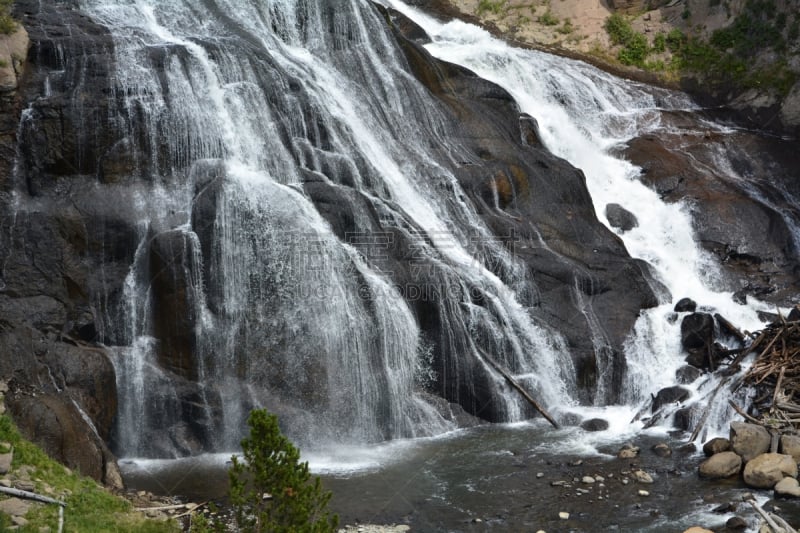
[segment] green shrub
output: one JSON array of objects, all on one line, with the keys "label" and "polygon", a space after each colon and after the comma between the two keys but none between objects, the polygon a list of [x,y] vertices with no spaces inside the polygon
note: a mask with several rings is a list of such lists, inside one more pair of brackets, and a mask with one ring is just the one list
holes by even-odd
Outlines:
[{"label": "green shrub", "polygon": [[662,53],[666,51],[666,35],[662,32],[660,32],[655,35],[653,42],[653,46],[652,50],[656,53]]},{"label": "green shrub", "polygon": [[280,431],[276,416],[268,414],[266,410],[253,410],[248,418],[249,436],[242,441],[243,461],[234,456],[230,472],[230,502],[234,509],[238,530],[249,533],[324,533],[335,532],[339,517],[327,513],[326,508],[332,494],[322,489],[320,478],[311,479],[307,462],[300,462],[300,452]]},{"label": "green shrub", "polygon": [[554,26],[559,24],[559,20],[549,9],[545,13],[537,18],[537,21],[541,24],[548,26]]},{"label": "green shrub", "polygon": [[642,33],[635,33],[626,44],[624,48],[618,53],[618,58],[624,65],[631,65],[642,66],[649,52],[647,39]]},{"label": "green shrub", "polygon": [[477,11],[478,15],[482,14],[486,12],[490,12],[495,14],[499,14],[505,6],[507,0],[480,0],[478,4]]},{"label": "green shrub", "polygon": [[666,43],[669,50],[673,52],[677,52],[683,46],[687,39],[686,37],[679,29],[675,28],[668,33],[666,37]]},{"label": "green shrub", "polygon": [[574,31],[574,27],[570,19],[565,19],[563,22],[562,26],[557,29],[558,32],[565,35],[572,33]]},{"label": "green shrub", "polygon": [[634,33],[629,21],[621,15],[617,13],[614,13],[605,20],[604,27],[614,45],[625,45],[632,37]]}]

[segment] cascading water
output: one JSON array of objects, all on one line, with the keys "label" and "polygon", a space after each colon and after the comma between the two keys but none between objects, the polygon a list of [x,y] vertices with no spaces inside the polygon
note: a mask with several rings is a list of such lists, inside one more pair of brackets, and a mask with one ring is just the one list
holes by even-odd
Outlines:
[{"label": "cascading water", "polygon": [[[472,159],[456,142],[439,142],[434,149],[423,139],[444,137],[446,122],[435,102],[406,70],[398,50],[374,8],[359,1],[204,2],[84,0],[80,7],[113,33],[116,61],[112,92],[118,105],[112,119],[132,149],[133,177],[152,184],[146,206],[138,205],[142,223],[141,242],[125,286],[126,308],[104,322],[127,346],[116,351],[120,397],[117,446],[122,456],[166,456],[236,448],[247,410],[260,404],[278,413],[291,436],[308,447],[323,442],[368,442],[441,433],[454,426],[418,394],[429,349],[391,271],[382,269],[380,239],[405,242],[424,262],[433,285],[446,294],[437,319],[453,354],[489,352],[550,404],[569,402],[575,388],[571,361],[560,337],[532,319],[514,293],[518,289],[533,290],[523,268],[486,228],[451,173],[437,162]],[[454,374],[437,377],[461,396],[479,379],[486,380],[496,420],[516,420],[526,417],[522,402],[485,363],[472,367],[465,356],[445,365]],[[353,217],[339,233],[319,206],[336,200],[352,202]],[[331,197],[331,201],[311,203],[309,188]]]},{"label": "cascading water", "polygon": [[[397,0],[386,0],[386,4],[399,11],[421,26],[433,41],[425,46],[436,57],[463,66],[509,91],[524,112],[536,117],[543,143],[552,151],[583,170],[597,211],[606,224],[605,214],[607,204],[618,203],[638,218],[639,225],[628,231],[618,232],[632,256],[643,259],[655,268],[659,278],[676,300],[687,295],[721,313],[743,328],[753,331],[761,328],[757,310],[767,311],[769,306],[751,298],[746,306],[734,303],[731,289],[725,286],[716,261],[696,244],[689,210],[684,203],[666,204],[657,193],[637,180],[641,169],[616,155],[615,150],[633,137],[668,127],[662,120],[662,112],[694,109],[687,96],[622,80],[583,63],[535,51],[513,48],[492,37],[483,29],[458,21],[442,23]],[[632,406],[640,404],[661,388],[673,385],[677,368],[684,364],[680,342],[680,322],[671,317],[673,303],[666,303],[642,313],[626,346],[627,369],[622,401]],[[592,327],[592,336],[598,355],[606,350],[604,339]],[[726,420],[721,418],[709,424],[713,431],[721,431]],[[580,304],[591,313],[591,301]],[[725,130],[720,126],[706,124],[709,129]],[[621,414],[630,421],[630,411]],[[714,388],[702,383],[704,391]],[[600,394],[597,403],[604,403]]]}]

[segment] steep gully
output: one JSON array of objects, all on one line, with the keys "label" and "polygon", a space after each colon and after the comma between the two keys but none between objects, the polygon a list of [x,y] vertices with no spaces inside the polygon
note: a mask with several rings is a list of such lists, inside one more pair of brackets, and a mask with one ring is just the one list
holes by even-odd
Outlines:
[{"label": "steep gully", "polygon": [[[756,327],[759,301],[791,304],[797,285],[796,144],[706,122],[683,96],[622,82],[580,64],[505,47],[472,27],[439,24],[393,1],[435,39],[426,49],[423,31],[400,16],[363,3],[140,2],[124,6],[89,0],[51,5],[22,1],[16,7],[33,41],[21,90],[4,97],[2,183],[0,375],[12,381],[9,408],[23,429],[68,464],[102,480],[116,455],[164,458],[235,449],[248,409],[263,404],[280,415],[287,433],[308,449],[439,434],[480,419],[497,422],[522,420],[534,415],[481,359],[481,350],[494,355],[546,404],[565,416],[580,405],[636,405],[668,383],[681,362],[677,323],[670,316],[672,299],[691,295],[746,327]],[[597,220],[613,199],[638,216],[640,226],[620,235]],[[436,60],[430,53],[477,71]]]}]

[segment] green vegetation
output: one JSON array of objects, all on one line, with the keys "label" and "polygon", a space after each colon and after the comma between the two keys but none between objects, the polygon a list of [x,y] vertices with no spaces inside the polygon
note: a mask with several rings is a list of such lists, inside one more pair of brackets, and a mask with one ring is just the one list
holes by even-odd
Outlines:
[{"label": "green vegetation", "polygon": [[505,8],[506,0],[479,0],[476,14],[480,15],[487,12],[498,14]]},{"label": "green vegetation", "polygon": [[13,0],[0,0],[0,33],[8,35],[17,30],[17,24],[11,16],[10,13],[10,9],[13,3]]},{"label": "green vegetation", "polygon": [[559,19],[548,9],[545,13],[537,18],[538,22],[546,26],[555,26],[559,24]]},{"label": "green vegetation", "polygon": [[233,465],[230,470],[230,501],[234,509],[238,530],[244,532],[299,533],[325,533],[337,531],[338,517],[327,512],[326,508],[332,494],[323,490],[319,476],[311,480],[307,462],[300,462],[300,452],[280,431],[276,416],[268,414],[266,410],[253,410],[248,420],[250,434],[241,442],[244,462],[233,456]]},{"label": "green vegetation", "polygon": [[628,20],[621,15],[615,13],[606,19],[604,26],[613,44],[622,46],[617,58],[622,64],[643,67],[645,66],[645,61],[651,50],[645,35],[634,30]]},{"label": "green vegetation", "polygon": [[571,20],[566,18],[563,22],[562,26],[560,26],[557,30],[558,32],[562,34],[567,35],[573,32],[575,28],[574,27]]},{"label": "green vegetation", "polygon": [[[70,472],[57,462],[52,460],[38,447],[22,438],[9,416],[0,416],[0,441],[10,442],[14,448],[13,469],[26,465],[31,471],[31,478],[35,480],[37,491],[44,493],[45,486],[52,488],[55,498],[63,497],[67,505],[65,512],[65,530],[75,532],[104,532],[173,533],[180,530],[175,522],[148,521],[141,514],[134,512],[129,502],[110,493],[92,480]],[[32,509],[26,516],[30,523],[21,531],[38,531],[44,527],[49,527],[52,532],[57,530],[57,507],[52,504]],[[4,527],[9,525],[5,516],[5,521],[0,522],[0,531],[5,531]]]},{"label": "green vegetation", "polygon": [[[605,28],[613,44],[621,47],[616,58],[622,63],[673,76],[693,74],[712,84],[725,85],[742,89],[755,88],[772,89],[783,95],[790,90],[797,76],[789,69],[785,58],[775,61],[768,66],[756,67],[756,56],[766,50],[772,50],[780,57],[785,56],[790,44],[800,37],[800,15],[790,16],[776,9],[775,0],[748,0],[743,11],[730,26],[714,31],[708,40],[673,29],[667,34],[659,33],[655,35],[651,47],[645,35],[633,29],[628,19],[618,14],[611,15],[605,22]],[[671,56],[665,61],[661,59],[651,60],[648,56],[653,53],[662,54],[668,51]],[[683,14],[683,18],[690,18],[688,8]]]}]

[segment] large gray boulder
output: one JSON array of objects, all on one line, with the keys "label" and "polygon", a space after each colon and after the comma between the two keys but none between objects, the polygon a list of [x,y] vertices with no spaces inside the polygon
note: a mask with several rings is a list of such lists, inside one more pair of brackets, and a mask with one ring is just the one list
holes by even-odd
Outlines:
[{"label": "large gray boulder", "polygon": [[791,477],[796,478],[798,473],[797,464],[791,456],[782,454],[772,453],[764,453],[749,461],[745,466],[743,474],[744,480],[749,487],[763,489],[771,489],[785,477]]},{"label": "large gray boulder", "polygon": [[782,435],[780,439],[779,451],[784,454],[792,456],[795,461],[800,461],[800,437],[795,435]]},{"label": "large gray boulder", "polygon": [[710,479],[720,479],[730,477],[738,474],[741,469],[743,459],[734,452],[726,451],[715,454],[701,464],[699,468],[699,473],[700,477]]},{"label": "large gray boulder", "polygon": [[730,440],[733,451],[740,455],[745,463],[762,454],[766,453],[770,449],[771,436],[764,427],[753,424],[738,422],[733,422],[730,426]]}]

